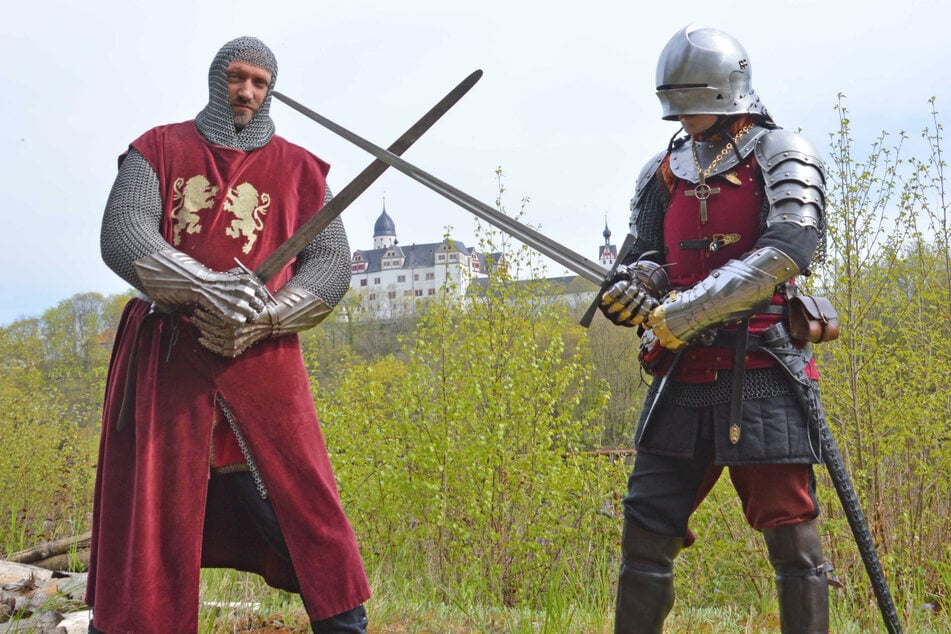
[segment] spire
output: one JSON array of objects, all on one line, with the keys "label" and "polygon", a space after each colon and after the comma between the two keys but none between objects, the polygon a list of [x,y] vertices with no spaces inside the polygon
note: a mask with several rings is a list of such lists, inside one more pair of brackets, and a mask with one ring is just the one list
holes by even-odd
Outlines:
[{"label": "spire", "polygon": [[604,230],[602,234],[605,239],[605,245],[610,245],[610,238],[612,234],[608,227],[606,213],[605,215],[605,225]]},{"label": "spire", "polygon": [[385,207],[385,196],[384,196],[382,212],[374,224],[374,232],[373,236],[374,242],[374,248],[385,248],[391,246],[396,243],[396,236],[395,223],[388,214]]}]

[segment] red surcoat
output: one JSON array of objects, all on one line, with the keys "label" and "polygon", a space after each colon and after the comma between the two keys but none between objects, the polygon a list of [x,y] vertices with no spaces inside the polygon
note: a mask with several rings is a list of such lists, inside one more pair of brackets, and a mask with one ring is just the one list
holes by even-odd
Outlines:
[{"label": "red surcoat", "polygon": [[[754,153],[750,154],[746,159],[726,174],[714,176],[707,180],[707,185],[719,191],[708,197],[706,223],[701,220],[700,204],[696,197],[688,194],[697,185],[679,179],[675,181],[664,219],[664,243],[668,274],[673,288],[690,288],[732,259],[743,259],[754,247],[761,233],[760,218],[765,193],[760,182],[759,170]],[[674,381],[693,383],[716,381],[718,370],[732,369],[734,364],[734,350],[722,347],[688,347],[671,377]],[[750,317],[750,334],[757,334],[783,318],[779,315],[759,313]],[[776,362],[765,352],[749,352],[745,367],[752,369],[776,366]],[[781,307],[786,301],[778,292],[772,297],[771,304]],[[814,361],[810,360],[808,371],[810,378],[819,378]],[[712,250],[707,245],[718,239],[719,248]],[[735,326],[724,326],[723,331],[736,331]]]},{"label": "red surcoat", "polygon": [[[136,298],[127,305],[120,323],[107,380],[94,508],[92,549],[87,596],[98,629],[108,632],[192,632],[197,630],[199,567],[226,567],[260,573],[271,585],[300,593],[312,619],[327,618],[365,602],[370,593],[354,533],[342,509],[326,447],[314,409],[312,392],[296,334],[261,341],[233,360],[206,351],[197,341],[197,331],[185,317],[150,314],[148,304]],[[161,231],[168,242],[216,271],[235,268],[234,257],[253,270],[323,204],[327,163],[276,135],[262,148],[249,152],[211,145],[201,138],[191,121],[152,129],[131,145],[148,160],[159,180],[164,209]],[[213,434],[219,394],[231,411],[266,487],[294,563],[292,567],[264,542],[234,499],[224,495],[209,475],[214,453],[217,461],[241,459],[231,434]],[[133,353],[134,418],[121,432],[115,429]],[[285,284],[294,273],[291,263],[267,284],[274,290]]]}]

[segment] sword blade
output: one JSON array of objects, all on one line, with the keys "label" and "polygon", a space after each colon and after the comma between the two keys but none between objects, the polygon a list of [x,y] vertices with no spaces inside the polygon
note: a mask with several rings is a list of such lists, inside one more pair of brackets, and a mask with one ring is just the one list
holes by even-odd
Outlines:
[{"label": "sword blade", "polygon": [[[304,249],[309,243],[335,219],[390,166],[385,162],[377,159],[370,164],[316,213],[307,220],[254,271],[255,275],[264,282],[269,280]],[[482,70],[476,70],[461,82],[390,146],[388,151],[394,155],[402,154],[472,88],[482,75]],[[274,90],[271,95],[281,100],[287,99]]]},{"label": "sword blade", "polygon": [[543,235],[534,229],[517,221],[466,193],[368,141],[288,97],[275,91],[275,97],[304,115],[366,151],[383,162],[436,192],[470,212],[588,280],[600,285],[605,281],[609,273],[607,269]]}]

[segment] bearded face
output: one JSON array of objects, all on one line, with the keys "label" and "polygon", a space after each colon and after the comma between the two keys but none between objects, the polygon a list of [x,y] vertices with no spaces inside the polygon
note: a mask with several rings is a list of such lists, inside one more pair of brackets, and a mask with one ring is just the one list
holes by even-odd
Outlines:
[{"label": "bearded face", "polygon": [[226,76],[229,102],[234,121],[236,131],[240,132],[245,126],[249,124],[254,115],[260,108],[266,97],[272,76],[270,72],[264,69],[242,61],[234,60],[228,64]]}]

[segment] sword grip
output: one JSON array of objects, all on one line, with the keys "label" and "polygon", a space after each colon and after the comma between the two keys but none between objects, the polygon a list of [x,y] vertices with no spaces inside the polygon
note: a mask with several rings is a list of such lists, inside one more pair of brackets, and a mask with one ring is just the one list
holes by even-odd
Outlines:
[{"label": "sword grip", "polygon": [[593,320],[594,316],[600,305],[602,294],[610,288],[613,277],[617,270],[617,268],[627,256],[634,246],[636,239],[633,234],[628,233],[615,261],[599,288],[598,292],[579,322],[582,327],[588,328]]}]

